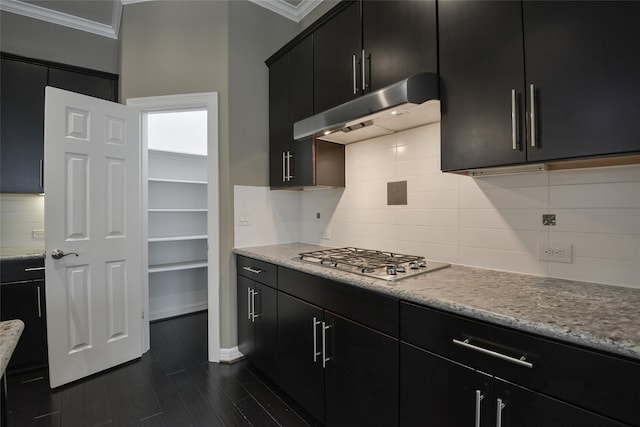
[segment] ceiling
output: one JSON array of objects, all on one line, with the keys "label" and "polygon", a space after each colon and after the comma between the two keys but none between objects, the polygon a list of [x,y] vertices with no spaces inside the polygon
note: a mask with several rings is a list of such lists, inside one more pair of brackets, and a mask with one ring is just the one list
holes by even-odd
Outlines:
[{"label": "ceiling", "polygon": [[[0,5],[0,10],[11,12],[103,36],[117,39],[123,5],[154,0],[1,0]],[[323,0],[248,0],[254,3],[281,15],[298,23]]]}]

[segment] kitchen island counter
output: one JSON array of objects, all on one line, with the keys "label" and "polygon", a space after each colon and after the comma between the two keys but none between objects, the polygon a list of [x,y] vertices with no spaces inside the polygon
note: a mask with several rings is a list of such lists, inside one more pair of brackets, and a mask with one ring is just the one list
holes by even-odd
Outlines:
[{"label": "kitchen island counter", "polygon": [[0,247],[0,260],[15,260],[28,259],[45,258],[45,253],[44,246],[9,246],[5,247]]},{"label": "kitchen island counter", "polygon": [[498,271],[454,265],[448,268],[393,282],[386,281],[299,261],[298,253],[328,248],[323,246],[295,243],[287,244],[234,249],[236,254],[386,294],[394,297],[524,331],[568,342],[633,358],[640,359],[640,289],[637,289]]}]

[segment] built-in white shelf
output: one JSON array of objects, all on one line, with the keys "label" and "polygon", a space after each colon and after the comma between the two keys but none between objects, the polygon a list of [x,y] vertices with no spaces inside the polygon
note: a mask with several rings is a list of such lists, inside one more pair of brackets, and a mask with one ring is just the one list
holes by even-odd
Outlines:
[{"label": "built-in white shelf", "polygon": [[207,239],[209,235],[192,235],[188,236],[174,236],[154,237],[150,237],[147,242],[168,242],[181,241],[196,240],[200,240]]},{"label": "built-in white shelf", "polygon": [[180,209],[182,208],[173,208],[159,209],[153,208],[155,209],[148,209],[148,212],[159,213],[177,213],[198,212],[208,212],[208,210],[207,209],[195,208],[194,209],[188,208]]},{"label": "built-in white shelf", "polygon": [[173,179],[153,178],[149,178],[148,181],[154,183],[167,183],[188,184],[203,185],[207,185],[208,183],[207,181],[191,180]]},{"label": "built-in white shelf", "polygon": [[208,264],[207,260],[202,260],[198,261],[180,262],[175,263],[171,263],[149,266],[148,273],[155,273],[184,270],[200,268],[207,268]]}]

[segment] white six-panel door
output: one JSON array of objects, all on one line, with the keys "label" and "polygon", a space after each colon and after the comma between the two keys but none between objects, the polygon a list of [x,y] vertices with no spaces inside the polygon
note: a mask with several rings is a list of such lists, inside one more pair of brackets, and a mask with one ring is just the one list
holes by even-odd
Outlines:
[{"label": "white six-panel door", "polygon": [[[45,107],[45,205],[46,291],[50,384],[53,388],[142,356],[141,323],[142,243],[141,234],[140,119],[138,109],[58,89],[47,87]],[[55,260],[52,254],[57,248],[67,256]]]}]

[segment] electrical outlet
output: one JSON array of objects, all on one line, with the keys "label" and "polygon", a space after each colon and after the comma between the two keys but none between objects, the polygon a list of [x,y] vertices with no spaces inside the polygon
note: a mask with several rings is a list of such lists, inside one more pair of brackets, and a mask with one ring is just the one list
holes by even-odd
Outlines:
[{"label": "electrical outlet", "polygon": [[322,235],[322,239],[326,240],[330,240],[331,238],[331,230],[330,228],[326,228],[323,233]]},{"label": "electrical outlet", "polygon": [[538,245],[538,260],[567,263],[572,263],[572,245],[548,245],[540,243]]}]

